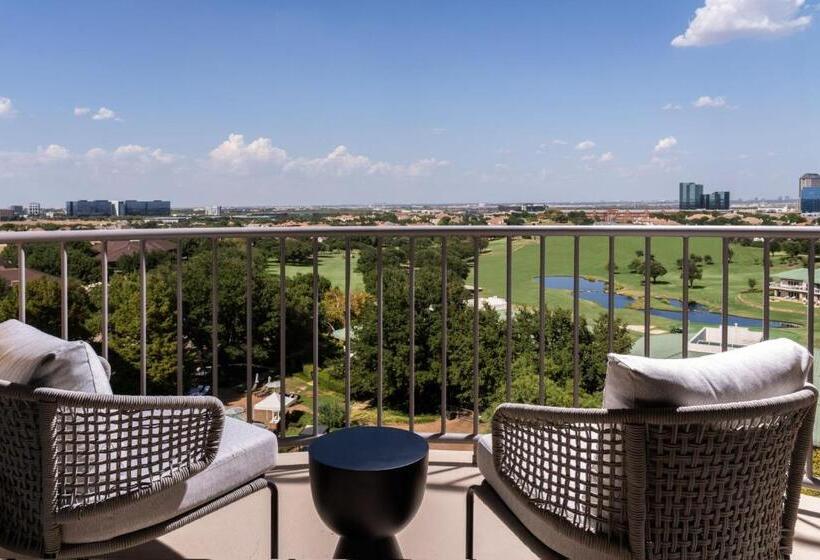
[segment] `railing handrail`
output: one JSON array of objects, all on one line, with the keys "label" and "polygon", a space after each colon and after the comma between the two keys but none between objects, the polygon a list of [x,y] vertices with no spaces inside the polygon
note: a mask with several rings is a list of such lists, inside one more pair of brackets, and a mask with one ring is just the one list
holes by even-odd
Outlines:
[{"label": "railing handrail", "polygon": [[787,238],[820,239],[820,226],[721,226],[583,225],[516,225],[482,226],[399,225],[377,226],[320,226],[262,227],[258,226],[234,227],[170,228],[148,229],[106,229],[0,232],[0,243],[12,244],[19,243],[84,241],[122,241],[160,239],[199,238],[327,237],[350,236],[387,237],[419,237],[442,236],[478,237],[539,235],[548,236],[686,237],[751,238]]}]

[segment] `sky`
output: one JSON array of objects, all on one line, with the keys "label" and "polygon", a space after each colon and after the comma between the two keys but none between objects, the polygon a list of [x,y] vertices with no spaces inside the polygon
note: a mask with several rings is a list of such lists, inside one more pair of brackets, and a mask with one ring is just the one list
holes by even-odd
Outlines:
[{"label": "sky", "polygon": [[712,190],[731,190],[733,198],[796,196],[798,176],[820,168],[820,0],[689,0],[399,1],[65,2],[0,2],[0,206],[35,201],[59,207],[68,199],[170,198],[174,205],[282,205],[675,199],[678,181],[697,181]]}]

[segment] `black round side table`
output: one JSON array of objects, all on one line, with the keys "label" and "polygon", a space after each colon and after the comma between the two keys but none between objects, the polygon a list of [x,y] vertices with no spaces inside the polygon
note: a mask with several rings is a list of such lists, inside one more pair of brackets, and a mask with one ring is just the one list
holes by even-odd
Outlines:
[{"label": "black round side table", "polygon": [[335,558],[401,558],[402,554],[395,535],[410,522],[420,506],[425,488],[428,457],[428,443],[418,435],[401,429],[378,427],[355,427],[332,432],[314,441],[309,448],[309,464],[312,495],[316,509],[327,526],[341,537],[335,553]]}]

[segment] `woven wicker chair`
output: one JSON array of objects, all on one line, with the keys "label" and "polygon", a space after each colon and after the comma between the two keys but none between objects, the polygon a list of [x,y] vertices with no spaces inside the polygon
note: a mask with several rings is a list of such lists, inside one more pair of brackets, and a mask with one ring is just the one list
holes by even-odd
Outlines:
[{"label": "woven wicker chair", "polygon": [[[791,553],[802,479],[810,446],[817,391],[808,384],[804,389],[785,396],[741,403],[686,407],[670,410],[592,410],[505,404],[496,410],[492,423],[492,436],[483,436],[477,444],[477,461],[485,480],[523,525],[550,549],[570,558],[670,559],[705,558],[757,559],[788,558]],[[479,487],[472,487],[468,493],[467,558],[473,558],[473,496]],[[478,493],[488,490],[484,483]]]},{"label": "woven wicker chair", "polygon": [[212,397],[144,397],[91,394],[51,389],[35,389],[2,382],[0,390],[0,546],[14,553],[28,556],[65,558],[104,555],[147,542],[266,487],[274,493],[272,504],[272,548],[275,556],[276,490],[262,477],[252,480],[196,508],[154,525],[135,530],[124,527],[121,535],[102,542],[66,543],[63,532],[67,523],[93,524],[102,517],[117,519],[127,515],[129,508],[141,507],[141,502],[203,471],[216,458],[224,423],[222,403]]}]

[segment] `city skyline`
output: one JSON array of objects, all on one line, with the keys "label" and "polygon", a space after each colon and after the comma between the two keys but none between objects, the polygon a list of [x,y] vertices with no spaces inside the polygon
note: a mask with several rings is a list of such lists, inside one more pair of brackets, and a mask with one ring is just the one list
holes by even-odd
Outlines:
[{"label": "city skyline", "polygon": [[379,203],[644,200],[673,199],[677,183],[693,178],[744,199],[795,196],[800,175],[820,169],[820,139],[817,132],[818,102],[812,95],[820,83],[809,62],[816,60],[818,3],[799,0],[688,0],[674,3],[630,2],[549,3],[506,7],[482,3],[393,6],[364,2],[354,6],[248,3],[237,9],[209,3],[165,5],[146,3],[111,6],[93,2],[71,7],[55,3],[4,5],[0,30],[3,36],[0,93],[0,206],[37,200],[57,208],[68,198],[171,198],[177,205],[333,205]]}]

